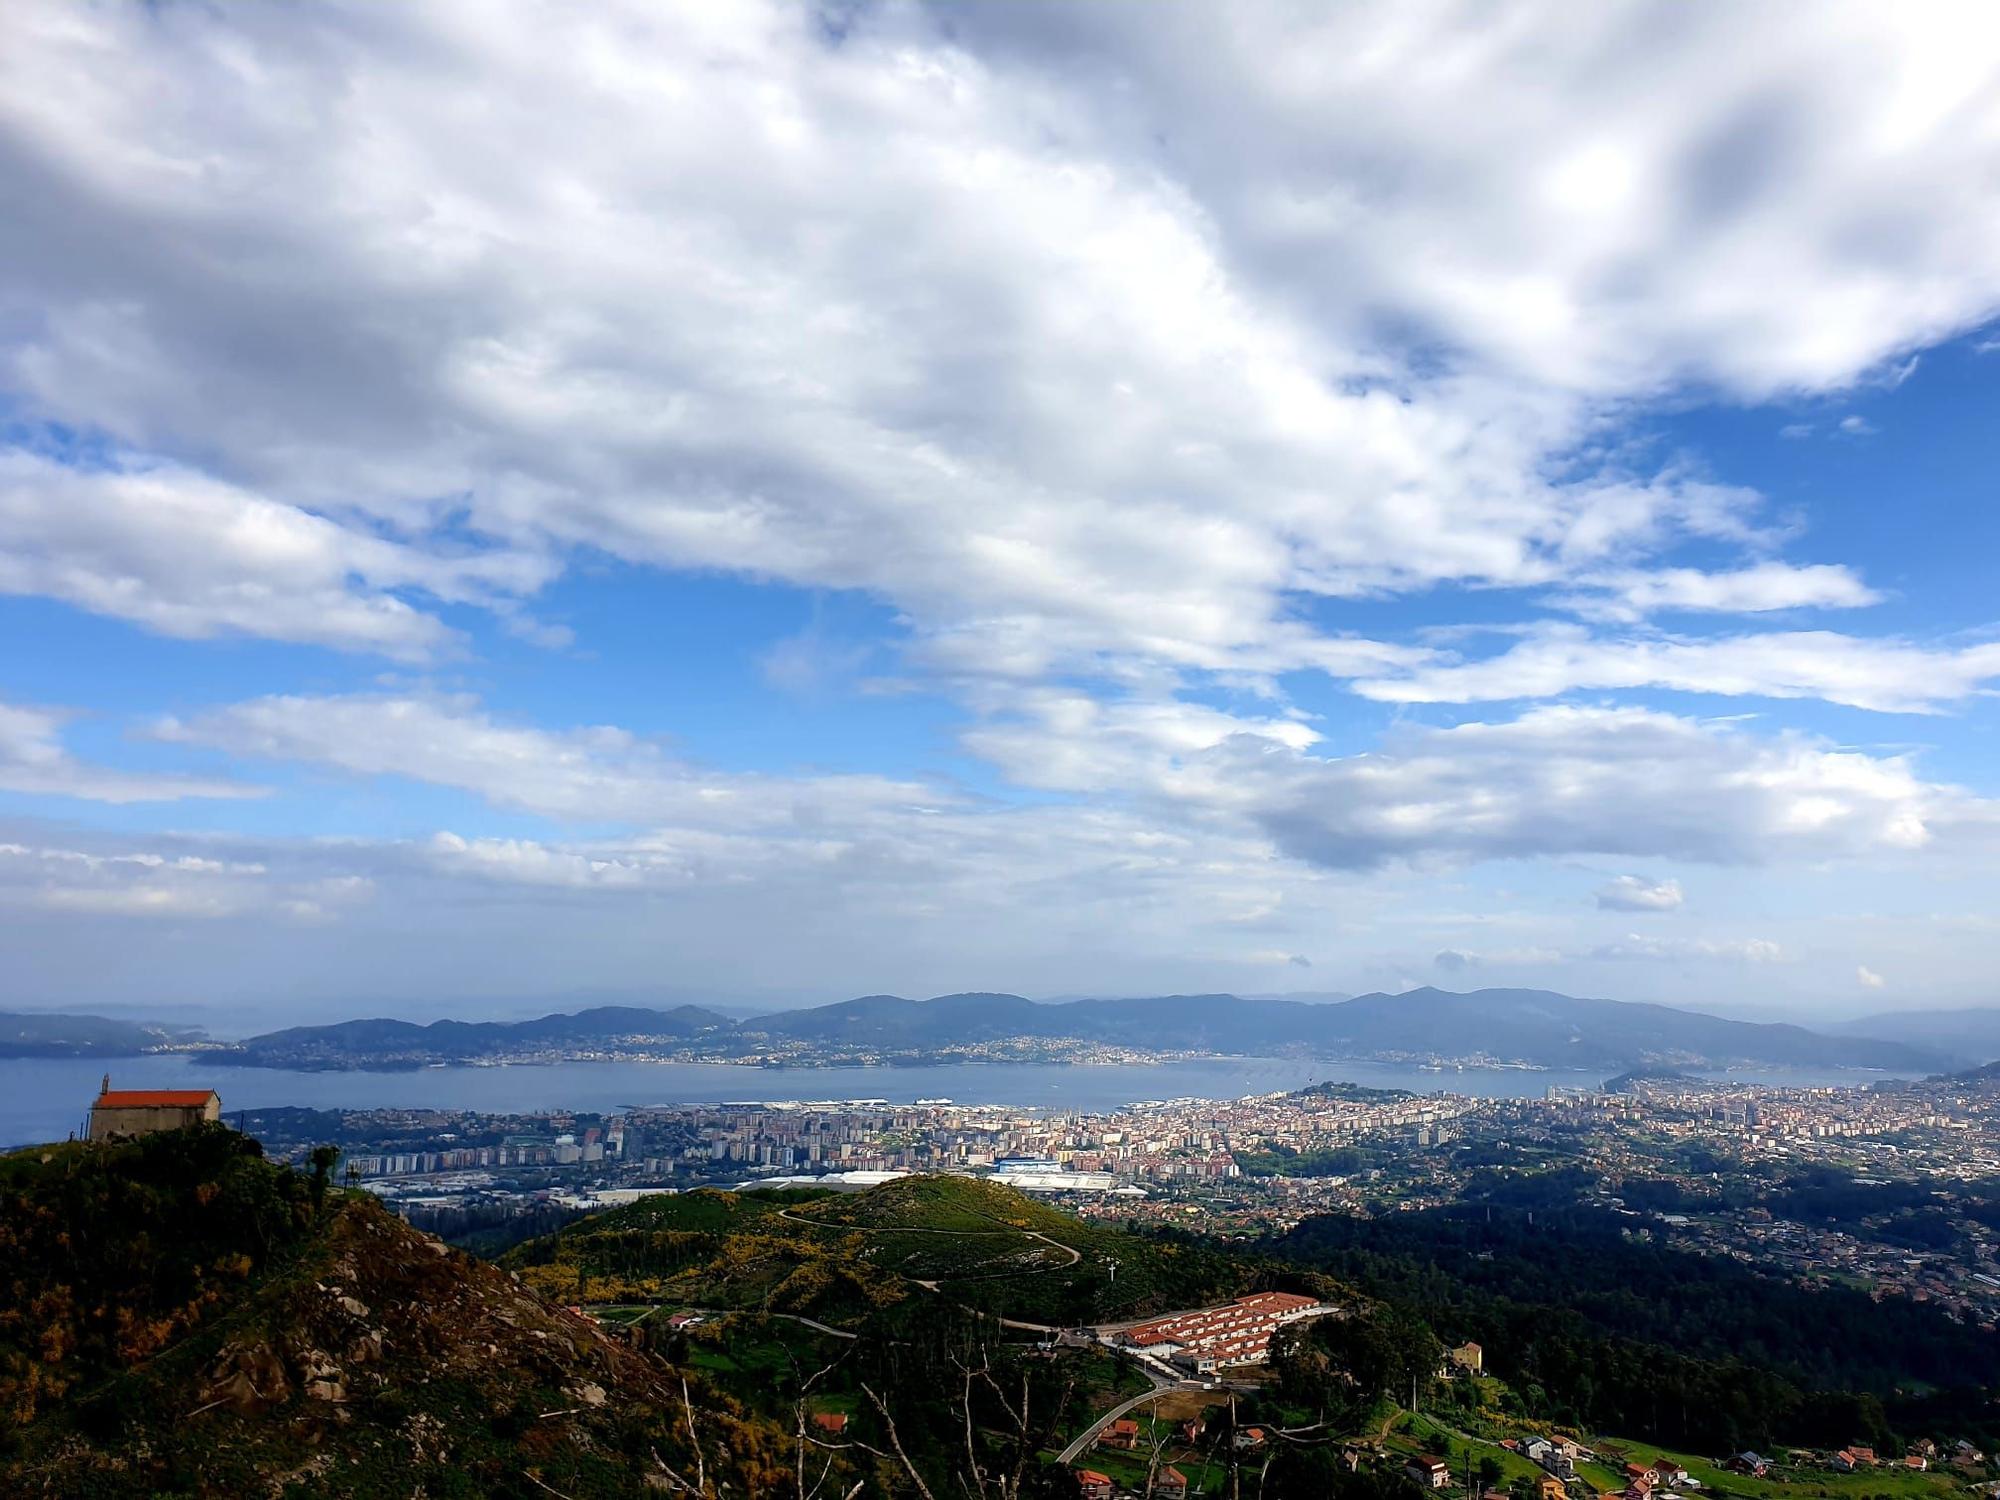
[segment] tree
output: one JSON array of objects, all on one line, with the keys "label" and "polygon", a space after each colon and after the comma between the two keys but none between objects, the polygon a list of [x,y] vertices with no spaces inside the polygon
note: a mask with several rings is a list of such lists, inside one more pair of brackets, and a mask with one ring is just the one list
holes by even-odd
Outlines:
[{"label": "tree", "polygon": [[332,1171],[340,1156],[340,1149],[333,1145],[322,1145],[311,1149],[308,1159],[312,1174],[310,1184],[311,1202],[316,1216],[322,1210]]}]

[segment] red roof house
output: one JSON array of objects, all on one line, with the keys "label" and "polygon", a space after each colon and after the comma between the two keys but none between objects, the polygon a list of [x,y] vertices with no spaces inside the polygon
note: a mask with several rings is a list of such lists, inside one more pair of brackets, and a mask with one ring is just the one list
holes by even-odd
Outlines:
[{"label": "red roof house", "polygon": [[133,1137],[160,1131],[178,1129],[205,1121],[220,1120],[220,1097],[212,1090],[112,1090],[108,1073],[90,1111],[89,1136],[94,1142]]}]

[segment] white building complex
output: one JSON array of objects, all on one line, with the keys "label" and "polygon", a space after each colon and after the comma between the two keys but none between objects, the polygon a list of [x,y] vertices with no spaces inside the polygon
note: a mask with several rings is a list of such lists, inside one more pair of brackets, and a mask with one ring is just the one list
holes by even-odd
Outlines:
[{"label": "white building complex", "polygon": [[1298,1294],[1267,1292],[1247,1296],[1219,1306],[1165,1316],[1134,1325],[1115,1334],[1115,1342],[1202,1375],[1230,1367],[1266,1363],[1272,1335],[1285,1324],[1337,1312],[1335,1307]]}]

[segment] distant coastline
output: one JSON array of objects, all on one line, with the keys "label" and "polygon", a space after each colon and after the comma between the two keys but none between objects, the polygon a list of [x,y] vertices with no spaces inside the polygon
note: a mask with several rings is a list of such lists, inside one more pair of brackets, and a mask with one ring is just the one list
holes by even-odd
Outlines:
[{"label": "distant coastline", "polygon": [[[306,1071],[212,1067],[212,1054],[170,1052],[108,1062],[98,1058],[19,1060],[0,1065],[0,1147],[58,1140],[79,1129],[105,1070],[123,1087],[214,1087],[222,1094],[225,1119],[239,1110],[281,1107],[459,1109],[496,1114],[569,1109],[615,1111],[670,1104],[882,1098],[901,1104],[944,1096],[963,1104],[1107,1114],[1135,1101],[1173,1098],[1234,1099],[1329,1084],[1492,1098],[1540,1097],[1551,1087],[1597,1090],[1606,1075],[1589,1071],[1470,1070],[1444,1077],[1420,1068],[1281,1057],[1220,1058],[1157,1064],[1051,1064],[772,1068],[710,1063],[583,1062],[379,1070]],[[1733,1080],[1781,1085],[1861,1085],[1859,1078],[1809,1071],[1771,1070],[1762,1076],[1735,1074]]]},{"label": "distant coastline", "polygon": [[925,1069],[976,1064],[1131,1065],[1277,1056],[1330,1065],[1380,1064],[1423,1069],[1443,1079],[1472,1070],[1652,1072],[1781,1067],[1924,1076],[1992,1060],[1978,1039],[1950,1046],[1739,1020],[1661,1005],[1578,998],[1547,991],[1498,989],[1459,993],[1427,988],[1320,1003],[1220,993],[1038,1003],[1017,995],[971,992],[918,1001],[887,994],[740,1019],[696,1004],[660,1009],[612,1004],[518,1021],[413,1021],[384,1017],[279,1029],[232,1043],[86,1016],[0,1016],[0,1055],[126,1056],[171,1049],[202,1049],[217,1068],[307,1072],[420,1071],[428,1068],[597,1062],[708,1064],[736,1067]]}]

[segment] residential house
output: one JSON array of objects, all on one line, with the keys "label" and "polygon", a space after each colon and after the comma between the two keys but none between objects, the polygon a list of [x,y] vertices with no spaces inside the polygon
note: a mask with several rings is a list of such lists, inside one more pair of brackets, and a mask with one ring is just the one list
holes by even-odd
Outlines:
[{"label": "residential house", "polygon": [[1723,1466],[1733,1472],[1761,1478],[1766,1475],[1770,1467],[1769,1461],[1753,1451],[1746,1450],[1730,1457]]},{"label": "residential house", "polygon": [[1233,1434],[1232,1442],[1234,1447],[1240,1450],[1250,1450],[1263,1447],[1268,1439],[1265,1430],[1260,1426],[1252,1426],[1239,1429]]},{"label": "residential house", "polygon": [[1691,1477],[1685,1469],[1675,1461],[1663,1456],[1653,1462],[1652,1469],[1657,1484],[1670,1487],[1688,1484]]},{"label": "residential house", "polygon": [[1449,1486],[1451,1479],[1449,1468],[1444,1461],[1433,1456],[1420,1454],[1410,1459],[1405,1466],[1405,1474],[1425,1489],[1440,1490]]},{"label": "residential house", "polygon": [[1538,1500],[1567,1500],[1567,1486],[1562,1480],[1551,1474],[1544,1474],[1538,1482]]},{"label": "residential house", "polygon": [[1180,1470],[1172,1466],[1165,1466],[1154,1474],[1148,1493],[1156,1500],[1185,1500],[1188,1484],[1186,1477]]},{"label": "residential house", "polygon": [[845,1413],[829,1411],[813,1412],[811,1419],[814,1426],[827,1434],[837,1436],[844,1433],[848,1419]]},{"label": "residential house", "polygon": [[1108,1424],[1100,1431],[1097,1441],[1099,1446],[1124,1451],[1131,1451],[1137,1448],[1140,1438],[1140,1427],[1137,1421],[1130,1419],[1118,1419]]},{"label": "residential house", "polygon": [[1527,1456],[1541,1467],[1560,1480],[1567,1481],[1575,1478],[1575,1473],[1573,1452],[1567,1452],[1561,1445],[1561,1440],[1553,1442],[1545,1439],[1538,1438],[1531,1441],[1524,1450]]},{"label": "residential house", "polygon": [[1079,1492],[1084,1500],[1111,1500],[1113,1493],[1113,1482],[1109,1476],[1095,1470],[1081,1469],[1076,1471]]}]

